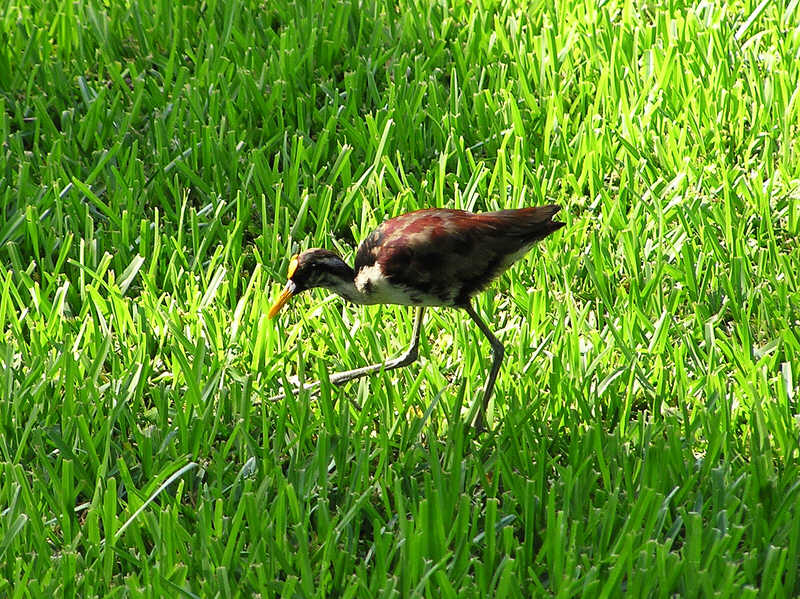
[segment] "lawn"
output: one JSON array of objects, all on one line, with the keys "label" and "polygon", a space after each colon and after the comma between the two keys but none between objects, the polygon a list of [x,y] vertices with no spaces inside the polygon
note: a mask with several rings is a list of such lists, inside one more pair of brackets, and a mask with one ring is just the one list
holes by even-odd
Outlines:
[{"label": "lawn", "polygon": [[[6,0],[0,14],[0,597],[734,597],[800,596],[800,5],[799,0],[712,2],[410,0],[222,2]],[[401,370],[274,401],[295,376],[308,381],[401,354],[411,338],[413,310],[391,306],[356,307],[318,289],[297,298],[273,321],[266,318],[293,252],[315,246],[337,250],[351,263],[359,240],[386,218],[429,205],[477,211],[558,203],[567,226],[539,245],[474,302],[507,348],[490,411],[491,433],[478,437],[464,422],[491,364],[489,344],[463,311],[429,309],[419,362]]]}]

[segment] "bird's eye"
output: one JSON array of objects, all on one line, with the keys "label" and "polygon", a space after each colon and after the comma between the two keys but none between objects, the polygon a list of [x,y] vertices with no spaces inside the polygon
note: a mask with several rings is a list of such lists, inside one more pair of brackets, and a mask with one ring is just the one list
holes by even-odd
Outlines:
[{"label": "bird's eye", "polygon": [[291,257],[288,267],[287,277],[291,279],[295,272],[297,268],[298,264],[298,255],[296,254]]}]

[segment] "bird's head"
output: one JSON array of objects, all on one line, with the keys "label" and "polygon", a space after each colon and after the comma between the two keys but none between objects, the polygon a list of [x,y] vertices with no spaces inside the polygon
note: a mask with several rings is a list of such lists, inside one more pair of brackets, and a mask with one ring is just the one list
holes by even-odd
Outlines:
[{"label": "bird's head", "polygon": [[352,286],[353,278],[353,270],[334,252],[323,249],[315,248],[306,250],[290,259],[287,275],[288,280],[281,294],[268,313],[268,318],[274,318],[291,297],[309,289],[320,287],[330,288],[336,290],[348,283]]}]

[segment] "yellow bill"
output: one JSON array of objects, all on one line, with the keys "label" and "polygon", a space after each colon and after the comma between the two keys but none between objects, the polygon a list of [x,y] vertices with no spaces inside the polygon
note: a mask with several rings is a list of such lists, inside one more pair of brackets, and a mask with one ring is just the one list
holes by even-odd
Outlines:
[{"label": "yellow bill", "polygon": [[289,280],[277,300],[270,309],[268,313],[268,318],[273,319],[293,295],[296,287],[294,282]]},{"label": "yellow bill", "polygon": [[290,259],[287,271],[287,278],[289,279],[285,287],[277,300],[270,309],[268,313],[268,318],[273,319],[293,295],[297,286],[295,284],[291,279],[297,268],[299,255],[295,254]]}]

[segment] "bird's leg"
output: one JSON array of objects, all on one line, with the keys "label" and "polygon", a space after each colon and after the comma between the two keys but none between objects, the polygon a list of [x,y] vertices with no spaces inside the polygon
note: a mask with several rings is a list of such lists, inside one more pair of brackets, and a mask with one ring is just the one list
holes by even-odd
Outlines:
[{"label": "bird's leg", "polygon": [[495,383],[504,355],[504,346],[495,336],[468,301],[462,306],[470,317],[476,324],[491,344],[493,360],[484,391],[482,402],[472,423],[476,429],[482,429],[484,425],[485,416]]},{"label": "bird's leg", "polygon": [[417,360],[420,335],[421,334],[424,310],[424,307],[419,307],[416,313],[411,343],[405,353],[395,359],[385,362],[359,368],[353,370],[335,373],[330,376],[330,382],[337,385],[381,371],[388,371],[409,365]]},{"label": "bird's leg", "polygon": [[[381,371],[388,371],[409,365],[417,359],[424,312],[424,307],[419,307],[416,313],[411,343],[407,350],[400,356],[384,363],[380,363],[367,366],[348,371],[338,372],[330,375],[329,381],[336,385],[341,385],[352,380],[366,376]],[[303,385],[302,390],[312,390],[320,386],[320,382],[316,382]],[[284,393],[269,399],[276,401],[284,398],[287,395]]]}]

